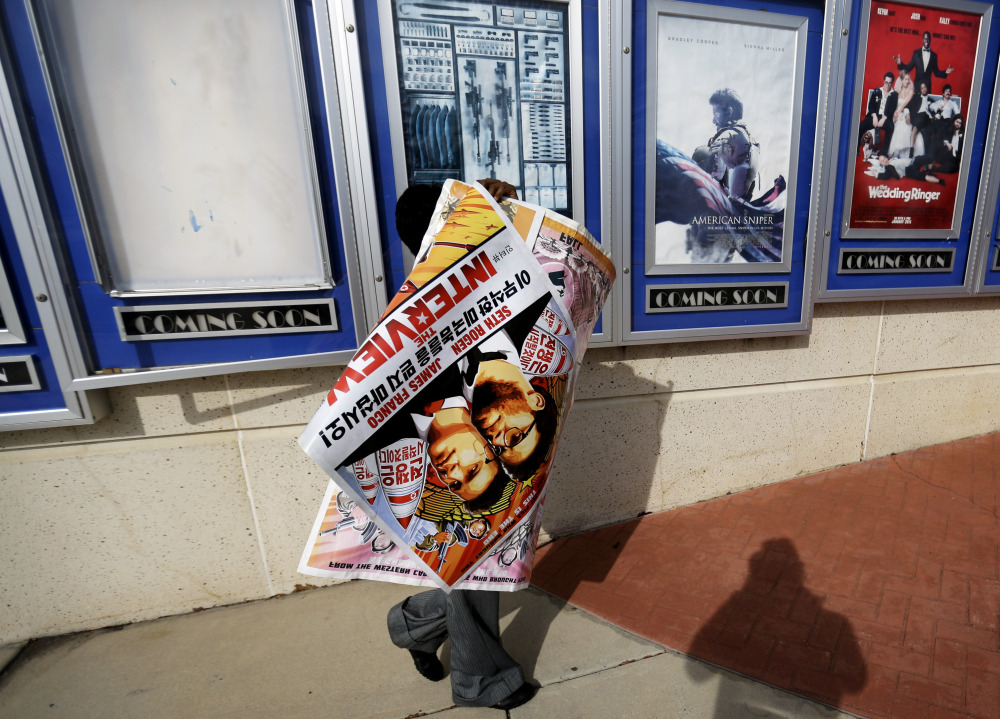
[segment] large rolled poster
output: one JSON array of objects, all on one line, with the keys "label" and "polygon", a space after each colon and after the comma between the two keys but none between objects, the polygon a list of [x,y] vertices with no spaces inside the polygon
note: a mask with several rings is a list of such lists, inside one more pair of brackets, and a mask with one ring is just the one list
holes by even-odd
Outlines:
[{"label": "large rolled poster", "polygon": [[448,181],[412,271],[381,320],[345,370],[299,440],[302,448],[332,477],[299,566],[300,572],[318,576],[380,579],[416,585],[511,590],[527,586],[541,512],[559,434],[571,402],[576,371],[616,273],[610,260],[584,227],[539,206],[505,200],[500,206],[479,186]]},{"label": "large rolled poster", "polygon": [[955,10],[879,0],[869,3],[868,32],[854,97],[857,155],[848,176],[845,237],[913,236],[913,231],[938,231],[935,237],[957,237],[959,219],[956,214],[968,166],[967,131],[979,99],[974,94],[981,15]]}]

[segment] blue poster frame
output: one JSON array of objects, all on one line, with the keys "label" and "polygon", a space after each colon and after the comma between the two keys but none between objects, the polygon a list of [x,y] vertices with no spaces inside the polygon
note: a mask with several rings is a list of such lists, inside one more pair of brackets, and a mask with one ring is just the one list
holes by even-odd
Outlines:
[{"label": "blue poster frame", "polygon": [[[163,368],[190,367],[189,375],[314,364],[322,357],[327,362],[352,356],[367,328],[358,319],[364,309],[358,282],[352,231],[345,229],[352,216],[341,209],[342,195],[337,183],[348,182],[337,169],[336,133],[331,132],[331,122],[338,121],[328,116],[326,84],[332,72],[321,39],[330,32],[314,9],[312,0],[292,0],[317,172],[323,226],[327,240],[332,287],[328,289],[217,294],[182,294],[168,297],[113,296],[102,289],[91,259],[73,187],[73,177],[64,155],[57,116],[51,104],[46,76],[36,48],[29,2],[0,3],[0,18],[13,61],[9,81],[16,85],[21,107],[22,133],[34,159],[35,183],[46,207],[54,238],[64,256],[63,277],[75,310],[75,328],[87,348],[87,372],[77,376],[73,386],[97,386],[136,381],[139,375],[146,381],[176,378],[179,374]],[[116,319],[115,308],[170,304],[187,309],[202,303],[249,302],[294,304],[306,299],[333,300],[336,327],[322,332],[210,336],[152,341],[124,341]],[[201,373],[197,367],[212,367]]]},{"label": "blue poster frame", "polygon": [[[623,261],[628,264],[622,277],[621,327],[623,344],[643,344],[656,342],[806,333],[812,318],[812,275],[815,223],[810,220],[816,209],[812,190],[823,147],[816,145],[826,118],[817,111],[830,82],[822,59],[832,31],[831,5],[820,2],[749,2],[738,0],[687,3],[693,6],[763,11],[803,17],[808,20],[798,154],[793,160],[798,168],[793,214],[795,230],[789,268],[736,274],[727,271],[714,274],[704,265],[695,273],[653,274],[647,270],[647,244],[654,240],[646,236],[647,158],[647,65],[655,61],[647,44],[647,0],[637,0],[623,11],[623,22],[631,27],[626,73],[632,76],[623,83],[631,91],[631,98],[617,104],[625,114],[624,126],[630,129],[626,144],[631,162],[625,169],[632,190],[624,198],[630,208],[626,223]],[[726,293],[736,288],[750,289],[784,285],[785,301],[764,309],[713,309],[702,311],[649,311],[646,300],[661,288],[718,288]]]},{"label": "blue poster frame", "polygon": [[[396,78],[396,68],[386,69],[384,46],[386,34],[378,0],[359,0],[355,5],[354,19],[358,36],[362,81],[361,92],[365,108],[371,155],[373,187],[367,191],[374,197],[380,234],[378,247],[387,282],[386,286],[389,296],[403,283],[413,258],[406,257],[395,227],[394,210],[397,196],[406,188],[398,185],[399,169],[391,139],[394,130],[390,116],[390,93],[387,89],[387,78]],[[582,62],[582,98],[570,98],[571,112],[583,112],[583,174],[582,193],[584,216],[572,218],[583,223],[599,243],[603,243],[607,219],[607,187],[602,158],[608,144],[603,130],[604,104],[607,90],[602,79],[602,36],[606,29],[607,18],[603,16],[603,0],[571,0],[580,3]],[[612,339],[607,320],[612,303],[610,297],[592,335],[590,346],[610,343]],[[530,5],[519,0],[505,5]],[[571,137],[570,144],[582,141]],[[481,178],[454,178],[462,180]]]},{"label": "blue poster frame", "polygon": [[[956,239],[930,239],[909,235],[903,229],[892,239],[864,237],[858,230],[852,230],[849,238],[844,237],[847,174],[853,171],[858,154],[857,140],[851,136],[860,53],[864,52],[868,37],[863,37],[865,2],[859,0],[848,5],[848,29],[841,54],[839,99],[840,119],[836,132],[840,150],[829,172],[826,190],[830,198],[823,221],[824,241],[821,253],[822,261],[817,293],[817,301],[836,301],[892,298],[951,297],[968,296],[973,292],[974,268],[980,238],[973,231],[982,178],[981,174],[985,143],[990,124],[991,103],[986,100],[994,93],[996,77],[988,69],[996,67],[1000,40],[1000,27],[992,21],[992,11],[998,0],[985,3],[907,1],[908,4],[970,12],[982,9],[984,26],[982,56],[977,73],[981,76],[972,142],[965,145],[971,150],[963,202],[956,214],[958,235]],[[884,271],[848,273],[839,270],[841,257],[866,249],[874,256],[913,252],[918,263],[920,253],[950,255],[951,267],[944,271],[910,272]]]}]

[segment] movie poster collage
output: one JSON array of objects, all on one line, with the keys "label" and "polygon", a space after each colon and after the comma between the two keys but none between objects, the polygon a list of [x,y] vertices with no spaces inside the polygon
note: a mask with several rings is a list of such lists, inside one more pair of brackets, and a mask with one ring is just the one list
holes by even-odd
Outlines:
[{"label": "movie poster collage", "polygon": [[553,456],[572,394],[577,368],[615,276],[612,263],[584,227],[541,207],[507,200],[498,206],[479,186],[447,181],[411,274],[299,440],[304,449],[332,478],[298,570],[316,576],[377,579],[445,588],[515,590],[527,586]]},{"label": "movie poster collage", "polygon": [[889,230],[950,230],[954,225],[960,178],[968,167],[966,141],[970,115],[978,101],[973,95],[981,16],[955,10],[877,0],[871,2],[867,39],[855,95],[856,161],[848,179],[847,232]]},{"label": "movie poster collage", "polygon": [[655,115],[649,123],[653,141],[649,149],[653,191],[646,223],[655,242],[647,241],[647,273],[676,274],[760,271],[762,266],[789,260],[784,238],[790,231],[794,200],[803,63],[805,18],[773,14],[748,16],[741,11],[711,8],[716,17],[685,15],[684,3],[661,2],[649,44],[656,47],[656,63],[650,66],[650,94],[655,96]]}]

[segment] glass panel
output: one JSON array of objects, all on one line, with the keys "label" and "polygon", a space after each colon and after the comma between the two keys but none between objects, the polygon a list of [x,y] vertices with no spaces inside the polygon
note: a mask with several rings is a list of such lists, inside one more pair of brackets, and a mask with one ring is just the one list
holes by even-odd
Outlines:
[{"label": "glass panel", "polygon": [[285,0],[185,0],[170,2],[122,3],[118,0],[37,0],[38,30],[49,59],[63,127],[98,275],[106,290],[118,292],[214,291],[330,285],[297,43],[290,10]]}]

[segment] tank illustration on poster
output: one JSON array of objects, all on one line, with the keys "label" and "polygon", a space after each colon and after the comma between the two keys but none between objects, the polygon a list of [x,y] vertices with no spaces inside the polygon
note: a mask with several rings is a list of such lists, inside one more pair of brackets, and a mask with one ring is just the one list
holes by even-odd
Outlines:
[{"label": "tank illustration on poster", "polygon": [[432,3],[393,0],[392,17],[407,184],[440,182],[450,177],[501,178],[516,186],[520,198],[548,209],[565,212],[572,208],[570,145],[569,32],[568,4],[564,2],[518,2],[494,3],[436,0]]}]

